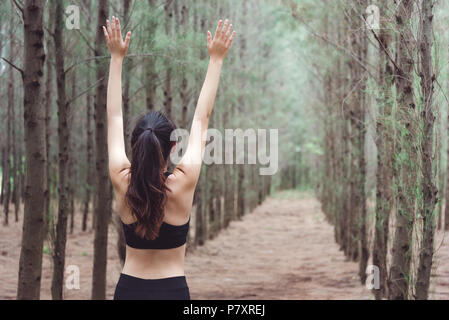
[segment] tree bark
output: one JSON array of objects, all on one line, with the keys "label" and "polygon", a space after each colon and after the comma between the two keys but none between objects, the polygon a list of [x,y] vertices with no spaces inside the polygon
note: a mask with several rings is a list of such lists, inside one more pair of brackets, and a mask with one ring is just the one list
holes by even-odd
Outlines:
[{"label": "tree bark", "polygon": [[[11,138],[12,147],[13,165],[14,169],[12,172],[13,187],[12,195],[14,204],[15,222],[18,222],[19,218],[20,200],[20,186],[19,182],[20,178],[20,163],[18,155],[18,148],[19,142],[17,138],[16,124],[16,107],[14,104],[11,113],[11,119],[12,123]],[[13,33],[11,33],[11,43],[13,43],[14,39]],[[11,78],[14,82],[15,75],[11,72]],[[15,91],[13,85],[12,95],[13,93],[15,100]],[[11,50],[13,50],[13,46],[11,44]]]},{"label": "tree bark", "polygon": [[[130,91],[131,75],[131,71],[133,67],[131,59],[128,59],[122,68],[124,69],[123,74],[123,121],[125,144],[125,150],[127,154],[130,154],[130,129],[131,131],[130,124]],[[130,0],[123,0],[123,8],[124,14],[123,12],[125,24],[129,27],[129,12],[132,1]]]},{"label": "tree bark", "polygon": [[43,97],[43,80],[45,56],[44,48],[43,13],[43,2],[33,0],[26,0],[23,8],[24,28],[24,66],[23,73],[24,95],[24,117],[25,139],[26,173],[24,204],[24,215],[21,250],[20,254],[17,299],[39,299],[42,267],[43,237],[45,205],[45,196],[48,191],[46,187],[46,161],[45,128],[45,111],[42,105]]},{"label": "tree bark", "polygon": [[203,194],[202,190],[204,181],[203,182],[200,173],[199,181],[196,188],[194,198],[194,203],[196,203],[195,222],[195,246],[199,246],[204,244],[206,240],[206,225],[204,212],[203,201]]},{"label": "tree bark", "polygon": [[[445,199],[444,220],[443,230],[449,230],[449,161],[447,161],[446,174],[446,182]],[[449,159],[449,134],[448,134],[446,143],[447,145],[447,159]],[[447,123],[449,124],[449,110],[448,112],[447,119]],[[448,80],[447,85],[448,88],[447,92],[449,92],[449,82]],[[449,131],[449,125],[448,126],[448,133]]]},{"label": "tree bark", "polygon": [[[181,109],[181,117],[179,125],[182,129],[187,129],[188,123],[187,117],[188,111],[189,101],[190,103],[188,88],[188,81],[186,73],[183,68],[181,71],[181,85],[180,89]],[[188,19],[189,15],[188,8],[186,4],[182,4],[181,11],[180,19],[178,25],[182,31],[183,37],[187,36],[187,31]]]},{"label": "tree bark", "polygon": [[[193,203],[196,207],[195,216],[195,234],[194,245],[197,246],[203,245],[205,243],[207,236],[205,208],[206,198],[204,195],[205,183],[203,177],[205,173],[201,173],[195,191]],[[199,33],[199,29],[204,30],[205,26],[205,17],[201,16],[200,20],[200,24],[198,24],[198,14],[197,5],[195,5],[194,8],[193,29],[195,33]],[[198,53],[201,61],[205,61],[206,56],[204,50],[200,49]],[[201,83],[201,76],[197,74],[196,80],[197,85]],[[200,90],[200,87],[197,88]]]},{"label": "tree bark", "polygon": [[[0,199],[0,203],[2,204],[4,200],[5,187],[5,183],[6,179],[5,178],[5,170],[2,170],[2,181]],[[6,167],[6,153],[5,146],[1,146],[2,156],[2,160],[1,158],[2,164],[2,168]]]},{"label": "tree bark", "polygon": [[[437,230],[442,229],[443,207],[443,202],[445,183],[445,173],[442,166],[442,152],[441,148],[442,144],[442,118],[438,118],[437,123],[436,130],[435,145],[437,152],[436,170],[438,179],[438,194],[439,194],[437,210],[437,222],[436,226]],[[441,108],[439,108],[438,113],[441,114]]]},{"label": "tree bark", "polygon": [[[96,151],[96,200],[94,206],[95,219],[94,256],[92,286],[92,299],[97,300],[104,300],[106,292],[106,277],[107,255],[108,230],[111,214],[111,198],[110,183],[108,173],[107,132],[106,98],[107,96],[107,72],[105,62],[96,59],[96,79],[99,83],[96,89],[95,104],[95,115],[96,129],[95,133]],[[95,42],[95,56],[101,56],[105,55],[105,49],[104,36],[102,28],[109,14],[109,0],[100,0],[98,7],[98,15]]]},{"label": "tree bark", "polygon": [[[362,211],[362,202],[360,189],[365,187],[360,185],[361,179],[361,172],[360,161],[363,151],[363,146],[361,146],[361,130],[363,130],[362,113],[361,107],[362,105],[362,98],[361,94],[362,88],[362,71],[359,64],[351,60],[348,63],[350,75],[350,90],[355,90],[351,95],[349,107],[350,133],[349,139],[351,156],[350,165],[349,185],[350,189],[350,201],[348,215],[348,226],[349,230],[348,239],[348,257],[354,261],[359,260],[361,254],[359,244],[361,237],[361,230],[360,230]],[[349,40],[351,50],[357,57],[360,61],[360,56],[361,36],[360,31],[351,33]],[[352,30],[357,30],[361,27],[358,23],[360,15],[357,8],[354,7],[349,11],[350,15],[348,23]]]},{"label": "tree bark", "polygon": [[413,92],[413,75],[414,59],[410,54],[413,50],[413,38],[410,20],[413,10],[414,0],[404,0],[398,4],[396,14],[396,27],[398,31],[397,52],[396,58],[395,81],[397,93],[397,113],[399,129],[399,139],[395,152],[397,161],[394,171],[397,200],[395,227],[392,249],[391,267],[389,277],[389,300],[403,300],[409,298],[409,282],[411,274],[411,252],[412,236],[415,214],[415,196],[417,188],[417,169],[418,158],[415,144],[417,131],[416,124],[417,120]]},{"label": "tree bark", "polygon": [[[150,56],[146,57],[145,64],[144,80],[145,82],[146,104],[147,109],[149,112],[155,110],[156,91],[158,80],[159,82],[158,75],[155,68],[156,60],[154,56]],[[155,4],[156,6],[155,0],[149,0],[149,9],[152,13],[149,17],[147,21],[147,32],[146,36],[147,42],[152,50],[154,46],[157,24],[157,19],[154,15],[154,11],[156,10]]]},{"label": "tree bark", "polygon": [[[166,70],[165,77],[163,92],[164,98],[164,103],[163,101],[165,115],[170,119],[172,119],[172,69],[168,60],[166,60],[166,64],[165,66]],[[164,6],[165,16],[165,28],[166,36],[168,37],[172,36],[171,27],[172,23],[171,23],[173,16],[173,9],[171,5],[172,1],[167,1]]]},{"label": "tree bark", "polygon": [[[93,119],[92,110],[92,96],[90,92],[87,92],[86,99],[86,162],[87,166],[86,171],[86,182],[84,204],[82,224],[82,230],[83,232],[87,230],[87,223],[89,211],[89,207],[91,199],[91,195],[94,183],[94,171],[92,166],[93,158],[93,138],[92,117]],[[87,86],[90,86],[90,72],[88,71],[86,79]]]},{"label": "tree bark", "polygon": [[435,185],[434,178],[433,167],[434,123],[435,117],[433,111],[433,95],[435,75],[433,71],[432,60],[433,32],[433,1],[421,0],[421,14],[420,21],[421,37],[419,46],[421,86],[423,101],[423,109],[421,113],[423,119],[424,133],[421,143],[421,152],[423,168],[421,187],[423,193],[422,224],[422,234],[421,247],[419,258],[418,272],[416,286],[416,298],[419,300],[426,300],[428,295],[434,250],[435,218],[434,212],[437,201],[437,195],[438,191]]},{"label": "tree bark", "polygon": [[119,257],[120,262],[122,266],[124,265],[126,256],[126,245],[124,233],[121,221],[120,215],[118,213],[116,216],[115,214],[114,224],[118,235],[117,240],[117,253]]},{"label": "tree bark", "polygon": [[[53,79],[54,75],[53,70],[54,56],[53,58],[54,46],[54,39],[48,37],[46,41],[47,51],[47,59],[45,64],[46,68],[45,98],[45,132],[46,154],[47,159],[50,159],[51,141],[51,122],[53,99]],[[51,161],[47,161],[46,170],[47,170],[46,183],[48,190],[45,200],[45,235],[47,236],[50,229],[53,229],[53,225],[49,225],[54,223],[50,208],[52,196],[51,173]],[[54,28],[55,14],[55,7],[51,4],[48,8],[49,18],[48,17],[49,23],[48,27],[53,33]]]},{"label": "tree bark", "polygon": [[[229,165],[225,164],[223,165],[224,175],[224,184],[225,182],[224,189],[224,228],[227,228],[232,218],[233,204],[232,187],[231,189],[232,181],[232,170]],[[222,120],[223,122],[223,128],[228,128],[228,113],[224,112]]]},{"label": "tree bark", "polygon": [[[74,229],[75,225],[75,182],[74,178],[76,175],[76,161],[75,156],[77,147],[77,139],[76,141],[71,134],[69,137],[68,144],[72,147],[66,151],[68,151],[67,157],[68,163],[67,180],[68,198],[69,204],[70,226],[70,234],[73,234]],[[77,77],[76,68],[71,71],[72,75],[71,80],[71,101],[73,102],[77,95]],[[73,131],[73,121],[69,121],[67,129],[69,131]],[[70,106],[67,106],[68,112],[70,112]],[[77,110],[74,107],[73,110]]]},{"label": "tree bark", "polygon": [[[14,121],[13,114],[15,98],[14,91],[14,73],[16,72],[10,65],[9,70],[9,79],[7,93],[8,98],[7,115],[6,120],[7,118],[5,149],[5,164],[2,168],[4,171],[3,182],[5,186],[4,192],[5,192],[3,200],[4,210],[4,224],[6,227],[9,223],[9,208],[11,197],[11,176],[15,174],[12,173],[11,153],[11,149],[14,148],[14,143],[12,135],[12,127],[14,127]],[[11,62],[15,61],[14,60],[14,37],[13,24],[11,20],[9,33],[10,37],[10,48],[9,57]],[[13,181],[15,180],[13,177]]]},{"label": "tree bark", "polygon": [[[238,165],[237,188],[237,210],[236,214],[238,219],[242,218],[245,213],[245,198],[244,200],[245,193],[244,189],[245,173],[245,165],[243,164]],[[242,72],[245,72],[246,68],[246,62],[245,62],[247,50],[247,41],[243,31],[240,40],[240,48],[239,52],[240,64]],[[242,2],[241,22],[241,26],[242,30],[247,30],[246,20],[247,14],[247,2]],[[239,112],[245,112],[245,108],[244,97],[240,95],[239,99]],[[244,83],[240,83],[241,88],[245,87]]]},{"label": "tree bark", "polygon": [[[356,126],[358,130],[358,150],[359,154],[358,161],[359,172],[357,182],[359,186],[358,190],[358,202],[360,217],[359,223],[360,241],[360,250],[359,273],[360,279],[362,284],[365,284],[366,278],[367,277],[366,272],[369,257],[368,240],[366,222],[367,218],[366,197],[366,164],[365,147],[366,125],[365,117],[368,104],[368,102],[366,95],[366,76],[360,66],[359,70],[361,81],[359,94],[360,96],[360,105],[358,109],[358,122]],[[368,36],[364,21],[362,21],[359,25],[360,30],[358,34],[358,53],[360,61],[366,61],[368,48]],[[358,7],[362,11],[362,15],[365,16],[363,13],[368,4],[364,1],[362,1],[362,5]]]},{"label": "tree bark", "polygon": [[[379,268],[380,285],[380,289],[372,289],[377,301],[387,296],[387,246],[389,234],[389,222],[392,203],[394,199],[392,186],[393,182],[393,170],[392,166],[393,162],[393,129],[391,125],[392,119],[392,92],[393,68],[389,60],[387,54],[391,54],[391,34],[385,26],[386,22],[386,12],[382,11],[380,15],[383,19],[381,21],[383,27],[379,30],[379,77],[380,89],[378,103],[379,109],[377,117],[376,137],[377,155],[376,190],[376,216],[374,233],[373,256],[373,264]],[[387,5],[387,0],[384,0],[382,8]]]},{"label": "tree bark", "polygon": [[63,284],[65,261],[65,253],[67,237],[67,221],[70,207],[69,198],[69,185],[68,181],[69,159],[69,139],[70,129],[68,125],[69,108],[66,95],[66,82],[64,66],[64,41],[63,37],[64,23],[64,13],[63,0],[57,0],[55,3],[55,26],[53,34],[54,38],[54,54],[56,63],[57,95],[58,121],[58,174],[59,178],[58,183],[58,212],[56,228],[56,235],[53,245],[53,274],[51,287],[52,297],[55,300],[63,300]]}]

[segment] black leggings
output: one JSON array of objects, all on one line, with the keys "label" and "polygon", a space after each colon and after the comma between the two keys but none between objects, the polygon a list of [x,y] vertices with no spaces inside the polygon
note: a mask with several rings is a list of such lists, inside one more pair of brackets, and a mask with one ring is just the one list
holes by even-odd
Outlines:
[{"label": "black leggings", "polygon": [[142,279],[121,273],[114,295],[114,300],[190,300],[190,295],[185,276],[181,276],[158,279]]}]

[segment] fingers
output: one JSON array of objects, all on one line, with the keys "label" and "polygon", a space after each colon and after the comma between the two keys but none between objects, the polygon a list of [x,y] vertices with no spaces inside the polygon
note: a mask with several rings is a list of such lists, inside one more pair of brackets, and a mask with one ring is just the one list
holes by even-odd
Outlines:
[{"label": "fingers", "polygon": [[217,35],[226,42],[229,38],[232,33],[232,24],[229,24],[229,19],[225,19],[224,24],[222,20],[219,20],[217,27],[216,34],[216,38],[217,36]]},{"label": "fingers", "polygon": [[231,37],[227,40],[226,45],[229,49],[230,45],[231,47],[232,41],[233,40],[236,33],[235,31],[233,32],[232,33]]},{"label": "fingers", "polygon": [[229,21],[227,18],[224,23],[223,28],[221,30],[221,35],[222,37],[225,36],[227,29]]},{"label": "fingers", "polygon": [[114,16],[113,16],[111,20],[112,21],[106,20],[106,28],[103,29],[105,30],[108,37],[109,41],[114,40],[114,41],[120,39],[120,41],[123,41],[123,39],[121,31],[121,27],[119,19]]},{"label": "fingers", "polygon": [[209,46],[212,40],[212,36],[210,31],[208,29],[207,34],[207,45]]},{"label": "fingers", "polygon": [[109,44],[110,39],[108,33],[108,32],[105,26],[101,27],[103,28],[104,33],[107,44]]},{"label": "fingers", "polygon": [[225,34],[227,40],[227,37],[228,39],[231,34],[232,30],[232,25],[231,23]]},{"label": "fingers", "polygon": [[116,29],[117,35],[120,39],[121,41],[123,38],[121,32],[121,27],[120,22],[118,18],[116,18]]},{"label": "fingers", "polygon": [[215,33],[215,37],[219,36],[220,34],[220,32],[222,24],[222,20],[220,19],[217,25],[217,27]]},{"label": "fingers", "polygon": [[129,31],[126,36],[125,41],[125,48],[127,49],[129,46],[131,34],[131,31]]},{"label": "fingers", "polygon": [[108,35],[109,33],[109,38],[113,37],[112,36],[112,30],[111,25],[109,20],[106,20],[107,29]]},{"label": "fingers", "polygon": [[112,16],[112,21],[111,26],[112,32],[112,36],[114,39],[115,40],[117,36],[116,27],[116,20],[114,16]]}]

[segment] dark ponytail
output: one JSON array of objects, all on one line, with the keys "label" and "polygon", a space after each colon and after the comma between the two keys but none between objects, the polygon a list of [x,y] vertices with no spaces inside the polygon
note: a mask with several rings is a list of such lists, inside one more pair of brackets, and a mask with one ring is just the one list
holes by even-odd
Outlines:
[{"label": "dark ponytail", "polygon": [[170,136],[175,127],[173,123],[162,114],[158,112],[151,112],[138,120],[135,128],[132,133],[131,142],[132,154],[129,186],[126,195],[126,201],[136,219],[136,226],[135,233],[144,238],[154,240],[158,235],[160,227],[163,221],[168,189],[165,184],[165,174],[164,170],[168,162],[169,155],[174,142],[170,140]]}]

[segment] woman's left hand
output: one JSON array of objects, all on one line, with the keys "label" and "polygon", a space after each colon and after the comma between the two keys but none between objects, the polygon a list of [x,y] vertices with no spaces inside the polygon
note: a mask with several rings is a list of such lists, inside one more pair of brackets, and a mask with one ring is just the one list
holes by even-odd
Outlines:
[{"label": "woman's left hand", "polygon": [[121,32],[121,28],[120,24],[119,19],[113,16],[111,24],[108,19],[106,22],[107,27],[103,26],[103,30],[108,47],[111,54],[111,58],[117,57],[123,59],[126,55],[130,42],[131,32],[127,32],[125,40],[123,40]]}]

